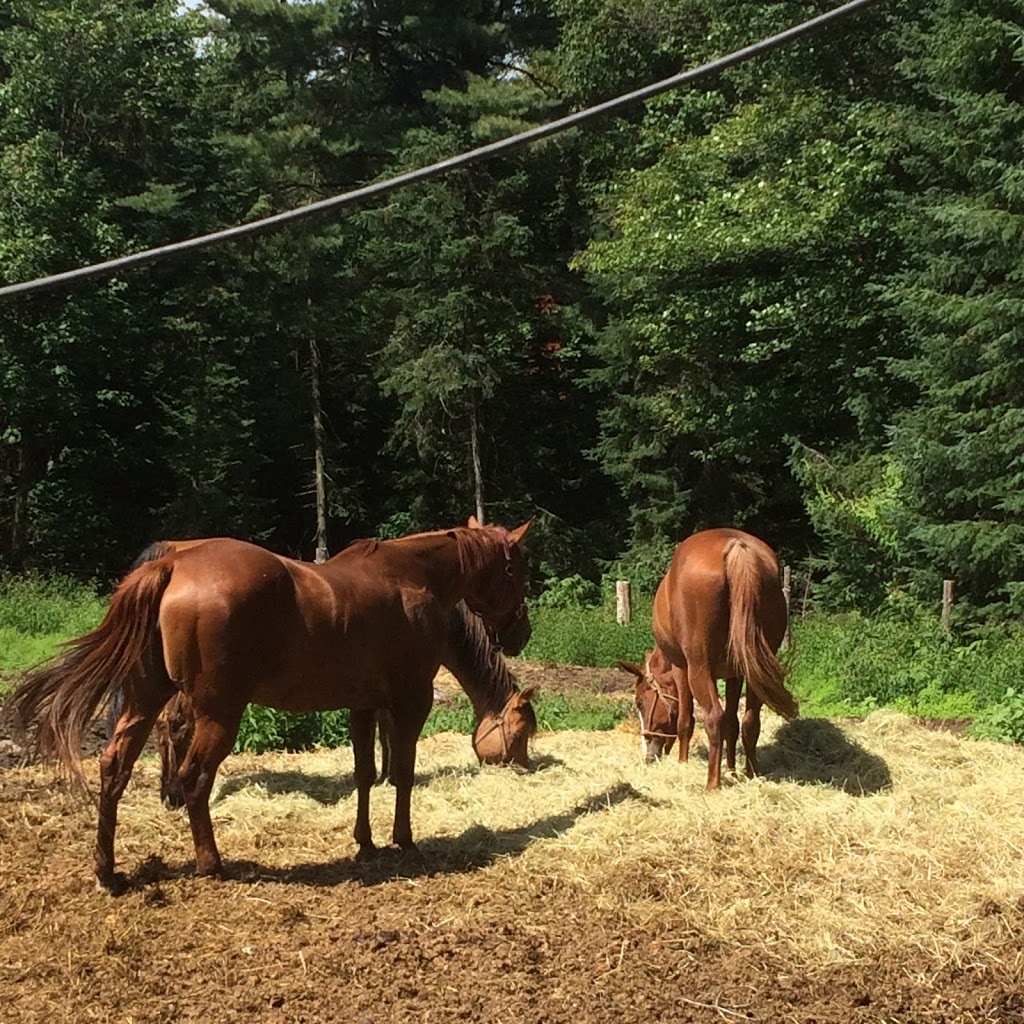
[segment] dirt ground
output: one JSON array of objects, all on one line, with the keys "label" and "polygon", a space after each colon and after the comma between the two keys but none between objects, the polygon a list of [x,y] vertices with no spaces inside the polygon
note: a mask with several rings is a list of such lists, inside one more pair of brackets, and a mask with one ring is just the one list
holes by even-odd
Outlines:
[{"label": "dirt ground", "polygon": [[[187,817],[158,805],[156,762],[144,757],[124,798],[116,848],[127,891],[116,899],[95,889],[90,865],[96,813],[46,767],[15,767],[10,737],[0,769],[0,1018],[5,1024],[101,1021],[140,1024],[183,1021],[382,1024],[394,1021],[565,1024],[773,1021],[809,1024],[1024,1022],[1024,887],[1009,873],[997,889],[964,893],[958,865],[922,854],[917,832],[908,838],[907,877],[949,885],[956,898],[912,893],[922,917],[903,920],[880,906],[879,942],[826,935],[820,952],[804,950],[770,916],[779,888],[753,854],[786,839],[742,832],[743,800],[784,804],[809,792],[782,773],[765,785],[737,783],[711,802],[700,794],[704,763],[635,766],[637,736],[622,733],[538,737],[534,773],[476,768],[464,736],[421,741],[420,772],[412,807],[419,854],[385,849],[369,864],[353,859],[354,797],[342,754],[334,771],[304,755],[230,757],[224,766],[213,813],[227,877],[222,881],[194,878]],[[915,801],[892,808],[901,780],[896,772],[860,792],[824,785],[835,829],[872,799],[898,830],[911,827]],[[618,672],[516,663],[521,683],[617,692],[623,689]],[[812,878],[793,877],[792,913],[804,902],[865,901],[859,878],[829,878],[823,868]],[[916,728],[893,743],[932,744],[948,772],[969,770],[970,744]],[[686,864],[715,843],[715,888],[735,870],[736,885],[723,910]],[[695,815],[647,785],[646,778],[672,785],[682,771]],[[611,765],[602,781],[575,769],[591,748]],[[384,843],[388,829],[387,794],[376,790],[375,834]],[[631,842],[630,824],[652,844],[650,856]],[[823,829],[820,844],[851,845]],[[598,831],[617,814],[617,832]],[[798,874],[813,875],[820,867],[808,862]]]}]

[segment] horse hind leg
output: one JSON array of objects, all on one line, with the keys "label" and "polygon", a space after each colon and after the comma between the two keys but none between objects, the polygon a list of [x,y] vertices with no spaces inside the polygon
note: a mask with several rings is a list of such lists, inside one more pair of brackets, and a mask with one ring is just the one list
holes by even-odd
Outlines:
[{"label": "horse hind leg", "polygon": [[707,790],[712,791],[720,788],[723,731],[722,726],[724,714],[715,679],[706,665],[696,666],[691,662],[688,666],[688,677],[693,696],[703,709],[704,717],[704,726],[708,743],[708,769]]},{"label": "horse hind leg", "polygon": [[726,680],[726,700],[722,726],[727,769],[731,772],[735,772],[736,766],[736,749],[740,731],[738,712],[739,703],[742,687],[742,680],[738,678],[731,678]]},{"label": "horse hind leg", "polygon": [[117,885],[117,877],[114,870],[114,840],[117,822],[118,804],[131,777],[134,766],[144,746],[162,706],[167,698],[166,690],[157,685],[147,685],[145,680],[134,687],[132,695],[124,694],[121,714],[113,727],[110,741],[100,760],[100,788],[97,836],[95,851],[95,870],[99,887],[115,892]]},{"label": "horse hind leg", "polygon": [[238,732],[242,712],[240,708],[226,717],[222,711],[216,720],[197,707],[195,711],[195,722],[193,738],[179,771],[179,778],[187,809],[195,848],[196,873],[200,875],[221,875],[222,863],[215,841],[209,807],[209,801],[217,769],[231,750]]}]

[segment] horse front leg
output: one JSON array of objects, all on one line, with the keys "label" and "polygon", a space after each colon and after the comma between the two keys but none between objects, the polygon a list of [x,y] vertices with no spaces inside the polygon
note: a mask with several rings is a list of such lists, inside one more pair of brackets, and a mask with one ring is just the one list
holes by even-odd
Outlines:
[{"label": "horse front leg", "polygon": [[720,789],[723,732],[722,723],[724,715],[715,680],[707,666],[696,666],[691,662],[688,666],[688,676],[693,696],[702,707],[704,715],[704,725],[708,743],[708,768],[707,791]]},{"label": "horse front leg", "polygon": [[416,744],[430,710],[432,690],[428,688],[426,701],[419,706],[410,701],[400,709],[393,710],[391,718],[391,777],[396,790],[396,800],[393,830],[393,843],[406,850],[415,850],[411,827],[411,794],[414,782],[416,749]]},{"label": "horse front leg", "polygon": [[370,793],[376,778],[374,742],[377,717],[373,710],[353,709],[350,714],[350,736],[353,748],[354,762],[354,773],[357,789],[357,809],[354,838],[359,848],[358,857],[372,856],[376,849],[372,836],[369,815]]},{"label": "horse front leg", "polygon": [[679,743],[678,760],[682,763],[688,762],[691,743],[695,725],[694,714],[694,699],[689,685],[687,669],[672,665],[672,675],[676,688],[678,700],[677,736]]},{"label": "horse front leg", "polygon": [[114,842],[119,801],[130,779],[134,765],[144,746],[159,712],[159,704],[140,711],[128,702],[114,727],[112,738],[100,760],[100,790],[97,835],[95,850],[95,871],[99,886],[112,892],[116,889]]},{"label": "horse front leg", "polygon": [[752,692],[748,682],[746,696],[746,705],[742,725],[742,735],[746,764],[746,774],[749,779],[758,775],[756,748],[760,733],[760,714],[762,702],[758,696]]},{"label": "horse front leg", "polygon": [[196,873],[200,875],[221,875],[222,863],[215,841],[209,807],[209,801],[217,769],[233,747],[241,717],[241,711],[226,717],[222,714],[219,720],[212,719],[197,707],[195,717],[195,731],[187,753],[179,771],[179,778],[187,809],[196,855]]},{"label": "horse front leg", "polygon": [[381,748],[381,766],[376,782],[380,784],[393,781],[391,777],[391,732],[392,728],[390,712],[386,709],[379,709],[375,715],[375,722]]}]

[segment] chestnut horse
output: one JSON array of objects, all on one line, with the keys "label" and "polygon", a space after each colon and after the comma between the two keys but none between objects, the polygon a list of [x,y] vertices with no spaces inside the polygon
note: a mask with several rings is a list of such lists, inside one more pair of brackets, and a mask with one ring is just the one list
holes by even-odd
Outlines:
[{"label": "chestnut horse", "polygon": [[80,783],[85,781],[78,757],[82,735],[97,709],[120,685],[126,701],[112,740],[101,758],[96,873],[102,887],[115,888],[114,839],[118,803],[160,710],[178,690],[189,696],[196,729],[179,773],[195,845],[197,874],[220,874],[221,864],[209,814],[209,798],[218,766],[232,748],[244,707],[251,702],[294,712],[349,708],[358,797],[354,836],[362,856],[373,852],[368,802],[375,775],[373,748],[374,713],[379,707],[391,710],[396,804],[392,840],[402,848],[414,848],[409,811],[417,740],[432,703],[432,682],[441,661],[447,615],[461,599],[496,632],[520,617],[527,569],[522,544],[531,523],[510,530],[471,522],[469,527],[411,535],[394,540],[358,542],[323,564],[302,563],[235,539],[214,539],[142,564],[122,581],[99,628],[74,640],[56,662],[28,674],[9,699],[9,707],[23,724],[41,719],[37,742],[41,752],[54,754]]},{"label": "chestnut horse", "polygon": [[[461,602],[450,612],[441,663],[451,671],[473,703],[476,726],[473,738],[473,747],[481,763],[529,765],[528,742],[537,730],[536,715],[530,702],[536,691],[535,686],[521,691],[500,650],[492,644],[483,621]],[[156,722],[155,733],[161,764],[161,798],[170,807],[182,807],[185,803],[178,777],[178,767],[182,763],[192,737],[192,714],[188,698],[180,692],[164,708]],[[382,752],[381,770],[378,781],[391,779],[389,712],[381,709],[378,713]],[[147,551],[162,550],[178,542],[161,542]],[[518,653],[526,643],[517,643],[512,653]],[[529,639],[528,627],[522,639]],[[521,621],[530,621],[524,614]]]},{"label": "chestnut horse", "polygon": [[[687,761],[693,728],[693,699],[702,706],[709,750],[707,789],[719,789],[723,739],[725,738],[728,768],[734,771],[736,742],[740,730],[738,711],[742,682],[746,679],[746,706],[741,729],[748,777],[757,775],[756,745],[760,734],[760,709],[764,703],[786,719],[797,716],[798,704],[784,686],[785,670],[775,655],[786,631],[787,613],[777,558],[771,548],[758,538],[735,529],[721,528],[697,532],[677,546],[668,571],[657,589],[652,614],[653,631],[660,658],[648,663],[654,670],[650,677],[661,689],[681,701],[676,717],[676,733],[680,741],[679,760]],[[723,710],[717,686],[717,678],[726,680],[726,704]]]},{"label": "chestnut horse", "polygon": [[644,666],[618,661],[618,668],[636,677],[635,699],[641,738],[641,754],[649,764],[670,753],[679,732],[677,718],[681,711],[689,715],[686,741],[687,747],[693,728],[693,698],[688,689],[681,704],[671,672],[671,664],[660,649],[656,647],[646,655]]}]

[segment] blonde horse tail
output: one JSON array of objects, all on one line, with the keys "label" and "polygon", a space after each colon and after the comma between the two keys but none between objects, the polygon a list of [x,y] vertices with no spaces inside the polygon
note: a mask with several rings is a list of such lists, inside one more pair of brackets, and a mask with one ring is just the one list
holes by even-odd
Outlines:
[{"label": "blonde horse tail", "polygon": [[101,704],[123,685],[130,694],[133,683],[144,675],[146,655],[158,638],[158,617],[161,600],[172,573],[171,563],[165,560],[147,563],[132,571],[117,588],[102,623],[93,631],[67,642],[64,653],[53,662],[26,674],[5,705],[5,717],[11,717],[23,730],[36,720],[40,725],[35,739],[36,753],[58,760],[77,784],[86,785],[80,762],[81,743],[84,732]]},{"label": "blonde horse tail", "polygon": [[725,553],[725,566],[730,592],[730,619],[728,645],[729,660],[737,667],[748,685],[763,702],[787,720],[799,714],[798,704],[783,684],[787,671],[778,660],[776,653],[766,636],[761,619],[762,614],[761,603],[765,588],[775,583],[767,577],[771,574],[750,546],[742,540],[733,540]]}]

